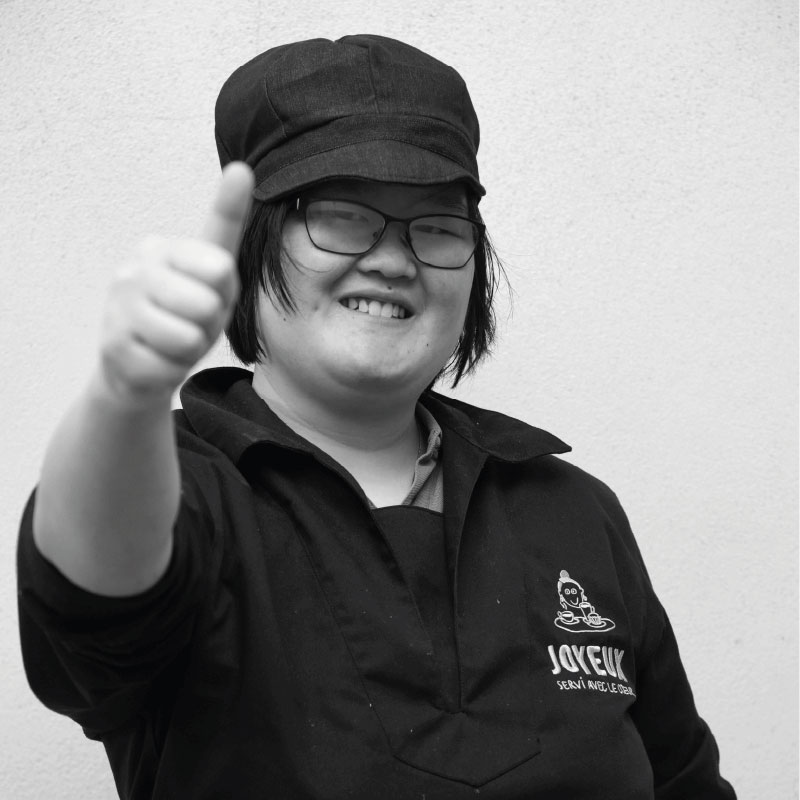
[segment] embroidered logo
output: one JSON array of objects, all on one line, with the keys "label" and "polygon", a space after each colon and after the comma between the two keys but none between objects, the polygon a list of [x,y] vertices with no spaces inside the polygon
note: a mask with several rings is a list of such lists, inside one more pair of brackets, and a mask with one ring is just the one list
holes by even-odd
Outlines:
[{"label": "embroidered logo", "polygon": [[[614,695],[625,695],[635,698],[635,691],[625,673],[623,666],[626,650],[615,647],[614,643],[577,645],[573,642],[547,645],[547,650],[552,666],[551,673],[562,678],[555,681],[558,691],[586,691]],[[575,633],[612,631],[616,626],[611,619],[601,616],[589,601],[583,586],[562,569],[557,586],[558,599],[561,607],[553,623],[560,629]]]},{"label": "embroidered logo", "polygon": [[580,583],[569,576],[567,570],[562,570],[557,584],[558,599],[561,607],[553,623],[558,627],[567,631],[580,633],[609,631],[615,628],[615,624],[611,619],[603,617],[597,613],[594,606],[588,601],[585,591]]}]

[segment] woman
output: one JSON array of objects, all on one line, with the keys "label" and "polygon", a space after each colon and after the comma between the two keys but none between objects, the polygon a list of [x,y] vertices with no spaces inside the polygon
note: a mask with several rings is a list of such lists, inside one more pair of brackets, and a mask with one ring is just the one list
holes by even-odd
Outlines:
[{"label": "woman", "polygon": [[[217,143],[225,174],[203,240],[148,240],[114,283],[96,373],[53,437],[37,491],[23,519],[19,551],[20,615],[26,669],[33,689],[46,705],[75,719],[106,747],[120,794],[124,798],[468,798],[732,798],[734,792],[719,775],[716,743],[695,709],[668,620],[654,595],[624,513],[606,486],[554,456],[569,449],[555,437],[515,420],[447,399],[429,389],[444,371],[458,380],[484,357],[492,341],[493,258],[479,215],[478,123],[464,83],[453,69],[400,42],[371,35],[296,43],[270,50],[234,72],[217,103]],[[183,410],[170,414],[170,395],[225,326],[235,353],[254,370],[216,369],[193,375],[181,389]]]}]

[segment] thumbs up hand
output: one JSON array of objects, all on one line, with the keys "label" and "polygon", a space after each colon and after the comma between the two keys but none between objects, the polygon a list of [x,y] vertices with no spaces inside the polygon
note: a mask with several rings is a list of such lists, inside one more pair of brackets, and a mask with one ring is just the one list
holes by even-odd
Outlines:
[{"label": "thumbs up hand", "polygon": [[101,332],[100,376],[116,401],[131,410],[167,403],[192,366],[209,351],[229,320],[239,292],[236,256],[253,189],[253,174],[247,165],[237,162],[226,167],[201,237],[197,239],[166,239],[151,237],[144,241],[133,258],[118,271],[112,283]]}]

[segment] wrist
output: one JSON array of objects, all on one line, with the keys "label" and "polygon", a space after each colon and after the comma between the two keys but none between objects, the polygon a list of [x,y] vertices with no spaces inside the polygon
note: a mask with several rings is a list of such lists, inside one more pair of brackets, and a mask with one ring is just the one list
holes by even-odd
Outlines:
[{"label": "wrist", "polygon": [[90,402],[100,409],[127,416],[138,416],[170,412],[172,397],[175,388],[163,386],[134,386],[123,379],[110,373],[101,363],[95,370],[89,382],[88,391]]}]

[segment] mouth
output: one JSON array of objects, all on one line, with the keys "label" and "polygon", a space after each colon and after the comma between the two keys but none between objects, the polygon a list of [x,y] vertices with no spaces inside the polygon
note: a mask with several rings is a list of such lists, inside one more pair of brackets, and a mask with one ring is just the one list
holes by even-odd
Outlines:
[{"label": "mouth", "polygon": [[412,316],[410,310],[399,304],[361,297],[348,297],[340,300],[340,304],[354,312],[367,314],[373,316],[387,318],[404,319]]}]

